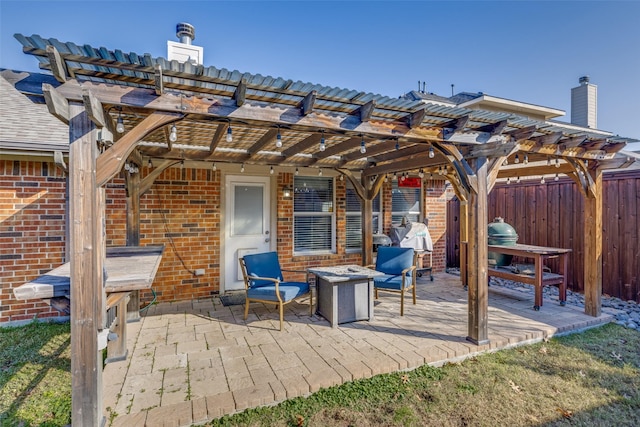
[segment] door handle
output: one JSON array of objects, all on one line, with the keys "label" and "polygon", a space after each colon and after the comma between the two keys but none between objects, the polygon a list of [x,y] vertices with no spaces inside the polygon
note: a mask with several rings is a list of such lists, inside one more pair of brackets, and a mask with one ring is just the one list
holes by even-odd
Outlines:
[{"label": "door handle", "polygon": [[265,238],[265,242],[267,243],[270,242],[270,238]]}]

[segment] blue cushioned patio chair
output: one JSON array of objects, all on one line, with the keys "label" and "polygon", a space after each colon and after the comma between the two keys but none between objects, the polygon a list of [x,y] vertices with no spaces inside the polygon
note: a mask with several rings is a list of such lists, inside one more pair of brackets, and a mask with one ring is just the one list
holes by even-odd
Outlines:
[{"label": "blue cushioned patio chair", "polygon": [[[313,312],[313,303],[311,290],[307,271],[282,270],[280,264],[277,252],[262,253],[246,255],[240,259],[240,264],[245,283],[246,297],[244,318],[247,319],[250,302],[259,302],[278,305],[280,321],[280,331],[283,327],[284,305],[303,295],[309,294],[310,316]],[[305,282],[284,281],[282,271],[304,273],[306,278]]]},{"label": "blue cushioned patio chair", "polygon": [[405,292],[412,290],[413,304],[416,305],[416,254],[413,248],[390,247],[378,246],[375,270],[384,273],[384,275],[374,277],[375,298],[378,299],[378,291],[399,293],[401,297],[401,302],[400,315],[404,316],[404,298]]}]

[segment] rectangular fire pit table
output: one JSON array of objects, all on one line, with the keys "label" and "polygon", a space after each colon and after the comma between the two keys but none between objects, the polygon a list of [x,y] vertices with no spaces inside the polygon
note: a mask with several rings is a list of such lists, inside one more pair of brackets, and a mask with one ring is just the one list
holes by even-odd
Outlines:
[{"label": "rectangular fire pit table", "polygon": [[316,312],[328,320],[333,329],[339,324],[362,320],[370,320],[374,318],[373,309],[374,303],[372,278],[383,274],[375,270],[356,265],[344,265],[340,266],[311,268],[307,270],[316,276],[317,302]]}]

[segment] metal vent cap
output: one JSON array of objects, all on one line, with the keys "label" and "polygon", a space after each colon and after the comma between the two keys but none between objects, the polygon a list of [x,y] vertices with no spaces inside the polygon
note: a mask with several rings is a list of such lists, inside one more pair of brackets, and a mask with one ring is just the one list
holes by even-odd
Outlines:
[{"label": "metal vent cap", "polygon": [[176,34],[180,40],[180,42],[186,44],[190,44],[195,38],[195,30],[194,26],[188,23],[183,22],[176,24]]}]

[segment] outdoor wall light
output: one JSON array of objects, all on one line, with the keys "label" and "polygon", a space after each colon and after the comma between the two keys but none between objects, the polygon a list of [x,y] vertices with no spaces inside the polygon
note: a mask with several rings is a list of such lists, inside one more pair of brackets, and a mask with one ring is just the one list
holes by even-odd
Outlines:
[{"label": "outdoor wall light", "polygon": [[217,170],[217,167],[214,161],[212,164],[212,170],[215,171]]},{"label": "outdoor wall light", "polygon": [[555,161],[555,167],[558,168],[560,167],[560,163],[559,158],[556,158]]},{"label": "outdoor wall light", "polygon": [[428,157],[430,158],[434,158],[435,156],[435,152],[433,146],[430,146],[429,149]]},{"label": "outdoor wall light", "polygon": [[514,163],[517,164],[520,162],[519,156],[517,153],[515,156]]},{"label": "outdoor wall light", "polygon": [[528,164],[529,160],[528,157],[529,156],[525,154],[523,162],[525,165]]},{"label": "outdoor wall light", "polygon": [[270,168],[270,175],[273,175],[274,174],[274,170],[272,166]]},{"label": "outdoor wall light", "polygon": [[326,147],[324,133],[324,131],[322,131],[322,135],[320,141],[320,145],[319,149],[321,152],[325,151]]},{"label": "outdoor wall light", "polygon": [[540,183],[543,184],[545,184],[545,180],[543,175],[541,178],[541,179]]},{"label": "outdoor wall light", "polygon": [[292,189],[291,187],[287,185],[288,186],[283,187],[283,197],[286,198],[290,198],[292,194]]},{"label": "outdoor wall light", "polygon": [[511,185],[511,182],[510,177],[507,177],[506,183],[509,185],[510,183]]},{"label": "outdoor wall light", "polygon": [[424,178],[424,172],[422,168],[419,171],[419,176],[421,179]]},{"label": "outdoor wall light", "polygon": [[364,136],[362,136],[360,147],[360,151],[362,154],[366,153],[366,148],[365,143]]},{"label": "outdoor wall light", "polygon": [[139,172],[138,166],[134,163],[133,162],[129,163],[125,163],[124,166],[125,171],[129,172],[129,174],[134,174]]},{"label": "outdoor wall light", "polygon": [[120,134],[124,132],[125,130],[125,129],[121,113],[121,111],[119,111],[116,128],[116,132]]},{"label": "outdoor wall light", "polygon": [[318,176],[322,176],[323,172],[322,174],[322,169],[319,169],[318,174]]},{"label": "outdoor wall light", "polygon": [[395,149],[398,150],[399,150],[400,146],[399,141],[399,139],[396,139]]},{"label": "outdoor wall light", "polygon": [[245,169],[244,163],[242,163],[241,166],[240,172],[243,173],[244,173]]},{"label": "outdoor wall light", "polygon": [[232,128],[230,122],[229,124],[226,135],[226,142],[230,143],[233,142]]},{"label": "outdoor wall light", "polygon": [[297,167],[295,170],[295,176],[298,176],[299,174],[299,170]]},{"label": "outdoor wall light", "polygon": [[282,138],[279,128],[278,131],[276,138],[276,147],[278,148],[282,147]]},{"label": "outdoor wall light", "polygon": [[556,183],[559,179],[559,175],[557,172],[555,175],[554,181],[556,181]]},{"label": "outdoor wall light", "polygon": [[169,140],[172,142],[176,142],[177,140],[177,129],[175,124],[173,125],[172,125],[169,136]]}]

